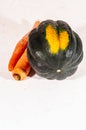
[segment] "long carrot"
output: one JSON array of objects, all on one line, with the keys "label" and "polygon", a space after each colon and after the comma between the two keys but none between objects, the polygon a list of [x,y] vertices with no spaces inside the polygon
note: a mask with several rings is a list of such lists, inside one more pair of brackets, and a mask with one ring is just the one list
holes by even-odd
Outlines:
[{"label": "long carrot", "polygon": [[27,52],[26,48],[24,52],[16,64],[12,72],[13,77],[17,80],[22,80],[30,73],[31,67],[28,61],[27,54],[26,50]]},{"label": "long carrot", "polygon": [[[23,36],[21,40],[16,44],[15,48],[11,57],[8,64],[8,70],[11,71],[13,70],[17,62],[21,56],[24,52],[27,46],[28,40],[28,36],[30,32],[29,32],[24,36]],[[38,27],[38,26],[40,23],[40,21],[36,21],[33,27],[33,29]]]}]

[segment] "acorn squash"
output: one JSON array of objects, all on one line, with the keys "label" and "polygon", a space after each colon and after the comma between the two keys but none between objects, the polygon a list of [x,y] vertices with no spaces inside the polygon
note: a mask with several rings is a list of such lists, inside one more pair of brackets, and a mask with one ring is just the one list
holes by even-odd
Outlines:
[{"label": "acorn squash", "polygon": [[72,30],[70,26],[65,22],[60,20],[56,21],[51,20],[47,20],[42,22],[41,22],[38,28],[32,30],[29,36],[27,48],[27,55],[29,60],[32,67],[36,72],[39,75],[45,78],[50,79],[56,79],[60,80],[65,79],[65,78],[74,74],[77,69],[80,62],[82,61],[83,57],[83,51],[82,42],[78,34]]}]

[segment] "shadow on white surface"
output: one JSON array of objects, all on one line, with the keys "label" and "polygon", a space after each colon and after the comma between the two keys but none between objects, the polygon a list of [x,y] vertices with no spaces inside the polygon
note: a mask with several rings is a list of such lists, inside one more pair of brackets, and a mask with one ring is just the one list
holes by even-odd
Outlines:
[{"label": "shadow on white surface", "polygon": [[[0,17],[0,40],[1,44],[0,51],[0,76],[3,78],[8,79],[12,79],[11,73],[8,70],[8,63],[10,58],[15,46],[17,43],[22,37],[24,35],[31,29],[31,27],[28,21],[24,20],[21,21],[21,23],[17,23],[17,22],[11,20],[11,19],[1,16]],[[72,76],[70,77],[71,81],[72,79],[83,78],[83,76],[86,76],[86,63],[85,54],[86,56],[85,51],[86,47],[85,43],[86,39],[85,33],[86,35],[86,25],[83,26],[78,28],[77,30],[81,37],[83,44],[84,56],[83,60],[79,66],[77,72]],[[37,76],[33,77],[38,79],[38,77]],[[40,77],[39,79],[41,79]]]}]

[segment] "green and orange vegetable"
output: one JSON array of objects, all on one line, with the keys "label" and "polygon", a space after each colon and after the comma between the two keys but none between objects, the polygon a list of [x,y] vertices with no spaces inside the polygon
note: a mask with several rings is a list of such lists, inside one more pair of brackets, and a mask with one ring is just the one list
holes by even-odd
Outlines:
[{"label": "green and orange vegetable", "polygon": [[47,20],[40,23],[39,21],[36,22],[31,32],[26,34],[17,44],[11,57],[9,62],[8,67],[9,71],[11,71],[13,76],[16,80],[21,80],[25,79],[25,77],[29,75],[29,76],[34,74],[35,72],[40,76],[49,79],[53,79],[62,80],[74,74],[83,58],[83,48],[81,39],[77,33],[73,31],[71,27],[65,22],[60,20],[59,21]]},{"label": "green and orange vegetable", "polygon": [[61,80],[66,78],[69,76],[70,76],[75,73],[77,69],[80,62],[82,61],[83,57],[83,53],[82,42],[78,34],[74,32],[71,28],[66,22],[62,21],[59,21],[48,20],[41,22],[37,29],[35,29],[30,32],[28,44],[27,48],[27,52],[28,58],[32,67],[38,75],[48,79],[54,79]]}]

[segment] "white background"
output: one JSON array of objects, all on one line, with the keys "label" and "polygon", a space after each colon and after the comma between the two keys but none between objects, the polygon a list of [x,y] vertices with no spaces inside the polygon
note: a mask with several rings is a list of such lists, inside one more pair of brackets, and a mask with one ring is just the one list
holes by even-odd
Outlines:
[{"label": "white background", "polygon": [[[42,0],[0,0],[0,130],[65,130],[86,130],[86,50],[86,4],[85,0],[46,0],[40,1]],[[84,57],[76,73],[72,76],[62,81],[52,80],[48,80],[40,77],[36,75],[31,78],[27,77],[24,81],[15,81],[12,76],[8,69],[8,62],[11,55],[17,42],[21,39],[21,37],[31,29],[34,22],[38,19],[42,21],[47,19],[58,20],[63,20],[67,22],[72,28],[75,31],[79,34],[81,38],[83,43]]]}]

